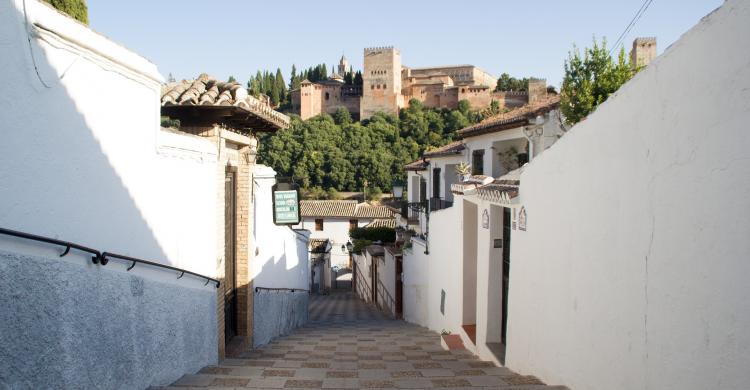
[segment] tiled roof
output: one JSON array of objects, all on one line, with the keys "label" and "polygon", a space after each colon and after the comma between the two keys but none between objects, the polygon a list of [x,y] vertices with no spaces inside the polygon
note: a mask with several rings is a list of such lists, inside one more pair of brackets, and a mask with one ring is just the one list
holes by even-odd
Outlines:
[{"label": "tiled roof", "polygon": [[369,252],[371,256],[383,256],[384,254],[384,247],[381,245],[374,244],[366,247],[367,252]]},{"label": "tiled roof", "polygon": [[404,169],[408,171],[419,171],[426,170],[429,164],[426,160],[422,159],[420,159],[406,165],[405,164]]},{"label": "tiled roof", "polygon": [[558,95],[551,95],[538,101],[486,119],[479,123],[465,128],[458,131],[458,135],[464,138],[515,128],[526,125],[530,119],[542,114],[546,113],[559,107],[560,99]]},{"label": "tiled roof", "polygon": [[510,204],[519,195],[520,175],[523,170],[523,166],[506,174],[486,185],[477,187],[476,194],[483,200],[505,204]]},{"label": "tiled roof", "polygon": [[165,84],[162,88],[161,101],[162,113],[174,118],[188,121],[196,118],[195,111],[201,111],[200,119],[222,123],[229,127],[243,130],[266,131],[273,131],[288,127],[290,122],[289,117],[274,110],[270,106],[248,94],[247,90],[238,83],[234,82],[222,82],[202,73],[197,79]]},{"label": "tiled roof", "polygon": [[484,185],[491,184],[494,180],[494,178],[488,176],[480,175],[472,175],[466,180],[459,183],[455,183],[451,185],[451,192],[455,194],[463,195],[467,195],[474,192],[474,190]]},{"label": "tiled roof", "polygon": [[385,206],[374,206],[364,203],[362,203],[357,205],[354,215],[355,218],[394,218],[394,213],[389,207]]},{"label": "tiled roof", "polygon": [[357,206],[357,201],[353,200],[302,200],[300,203],[300,211],[302,217],[353,217]]},{"label": "tiled roof", "polygon": [[370,228],[381,227],[395,228],[396,226],[396,220],[392,218],[390,219],[376,219],[371,222],[364,227]]},{"label": "tiled roof", "polygon": [[423,155],[425,157],[433,157],[446,156],[451,155],[460,154],[465,148],[463,141],[455,141],[450,143],[439,148],[424,152]]},{"label": "tiled roof", "polygon": [[311,253],[326,253],[328,248],[329,240],[324,238],[325,239],[311,239],[309,243]]},{"label": "tiled roof", "polygon": [[341,217],[371,219],[390,219],[394,218],[394,213],[389,207],[381,205],[377,206],[373,206],[365,203],[359,203],[355,200],[301,200],[300,205],[301,217]]}]

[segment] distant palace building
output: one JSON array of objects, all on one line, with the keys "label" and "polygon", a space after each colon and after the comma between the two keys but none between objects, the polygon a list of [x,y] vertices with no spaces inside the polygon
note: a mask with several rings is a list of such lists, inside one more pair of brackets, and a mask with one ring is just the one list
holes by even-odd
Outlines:
[{"label": "distant palace building", "polygon": [[501,107],[517,107],[527,103],[534,99],[534,92],[539,92],[541,97],[546,94],[546,81],[541,79],[531,79],[529,87],[532,97],[525,91],[495,92],[497,78],[473,65],[463,65],[411,68],[402,65],[400,51],[392,47],[364,48],[363,86],[345,84],[342,75],[350,67],[347,59],[342,55],[338,68],[338,73],[331,76],[329,80],[314,82],[304,80],[299,89],[292,91],[292,107],[304,120],[323,113],[333,113],[342,106],[351,112],[354,117],[367,118],[379,111],[396,114],[400,108],[405,107],[411,99],[417,99],[427,107],[456,109],[459,100],[468,100],[473,108],[484,108],[489,106],[493,100],[497,100]]}]

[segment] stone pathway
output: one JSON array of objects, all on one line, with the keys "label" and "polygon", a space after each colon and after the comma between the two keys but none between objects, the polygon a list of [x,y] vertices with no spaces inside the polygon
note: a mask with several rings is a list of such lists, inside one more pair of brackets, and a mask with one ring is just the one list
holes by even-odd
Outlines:
[{"label": "stone pathway", "polygon": [[389,320],[368,305],[352,297],[351,293],[337,293],[326,296],[313,296],[310,303],[310,323],[290,336],[280,338],[265,347],[245,353],[240,358],[226,359],[218,366],[206,367],[195,375],[186,375],[165,389],[183,389],[187,387],[218,389],[252,388],[285,389],[435,389],[440,388],[530,390],[561,390],[566,388],[547,386],[532,376],[522,376],[502,367],[495,367],[492,363],[481,361],[465,350],[446,351],[441,347],[439,335],[424,328],[396,320]]}]

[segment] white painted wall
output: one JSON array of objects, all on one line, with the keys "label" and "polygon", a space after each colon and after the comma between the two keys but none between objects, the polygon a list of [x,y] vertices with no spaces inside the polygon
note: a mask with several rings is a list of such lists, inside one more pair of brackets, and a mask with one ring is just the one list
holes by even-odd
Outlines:
[{"label": "white painted wall", "polygon": [[254,214],[254,250],[255,256],[251,264],[254,287],[295,288],[308,289],[310,282],[308,243],[310,232],[306,231],[295,231],[286,226],[278,226],[273,223],[272,192],[272,187],[276,182],[276,173],[272,168],[261,165],[256,165],[253,174]]},{"label": "white painted wall", "polygon": [[528,212],[528,231],[515,231],[512,238],[508,367],[523,373],[534,373],[547,383],[563,384],[575,390],[619,389],[747,389],[750,382],[750,282],[750,131],[750,2],[729,0],[684,35],[593,113],[526,168],[521,178],[521,199]]},{"label": "white painted wall", "polygon": [[[395,261],[395,256],[386,248],[384,251],[384,255],[377,261],[381,261],[378,266],[378,278],[387,293],[382,295],[388,302],[382,302],[384,310],[388,310],[392,316],[396,315],[396,306],[395,272],[396,266]],[[390,295],[390,299],[386,298]]]},{"label": "white painted wall", "polygon": [[[315,231],[315,217],[303,217],[301,222],[297,227],[311,231],[311,238],[326,238],[330,240],[332,246],[330,255],[331,257],[331,266],[348,267],[349,261],[349,253],[345,248],[346,243],[350,241],[349,230],[349,222],[350,218],[331,218],[333,217],[324,218],[323,231]],[[357,219],[357,227],[363,227],[372,222],[372,219]],[[344,249],[342,251],[342,245],[344,245]]]},{"label": "white painted wall", "polygon": [[360,254],[353,254],[353,261],[356,265],[356,271],[358,275],[353,275],[353,279],[356,278],[356,283],[355,281],[356,288],[355,292],[358,297],[366,302],[372,302],[372,288],[371,265],[372,259],[366,251]]},{"label": "white painted wall", "polygon": [[430,265],[429,256],[424,254],[425,248],[425,242],[415,237],[411,239],[411,248],[404,248],[403,267],[403,317],[405,321],[425,326],[427,326],[429,320],[428,311],[430,310],[429,303],[429,288],[428,283],[429,279]]},{"label": "white painted wall", "polygon": [[[77,242],[94,247],[166,263],[208,275],[216,274],[216,148],[208,141],[160,131],[159,112],[160,77],[154,64],[35,0],[26,0],[28,22],[35,32],[28,45],[22,0],[13,0],[0,3],[0,66],[4,72],[3,92],[0,96],[0,116],[2,120],[2,141],[0,145],[0,226]],[[173,275],[162,272],[163,277],[171,280]]]},{"label": "white painted wall", "polygon": [[[462,262],[462,232],[463,210],[461,196],[456,196],[454,206],[430,214],[429,254],[425,254],[425,242],[417,238],[412,238],[412,248],[403,250],[404,262],[404,320],[418,324],[439,332],[445,330],[455,333],[460,331],[462,307]],[[445,315],[440,312],[441,289],[446,292]]]}]

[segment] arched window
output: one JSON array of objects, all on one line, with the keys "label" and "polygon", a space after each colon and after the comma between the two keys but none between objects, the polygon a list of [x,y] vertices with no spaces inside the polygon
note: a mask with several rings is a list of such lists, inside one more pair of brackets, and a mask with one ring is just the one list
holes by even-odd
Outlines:
[{"label": "arched window", "polygon": [[329,100],[330,96],[328,92],[326,92],[325,95],[325,100]]}]

